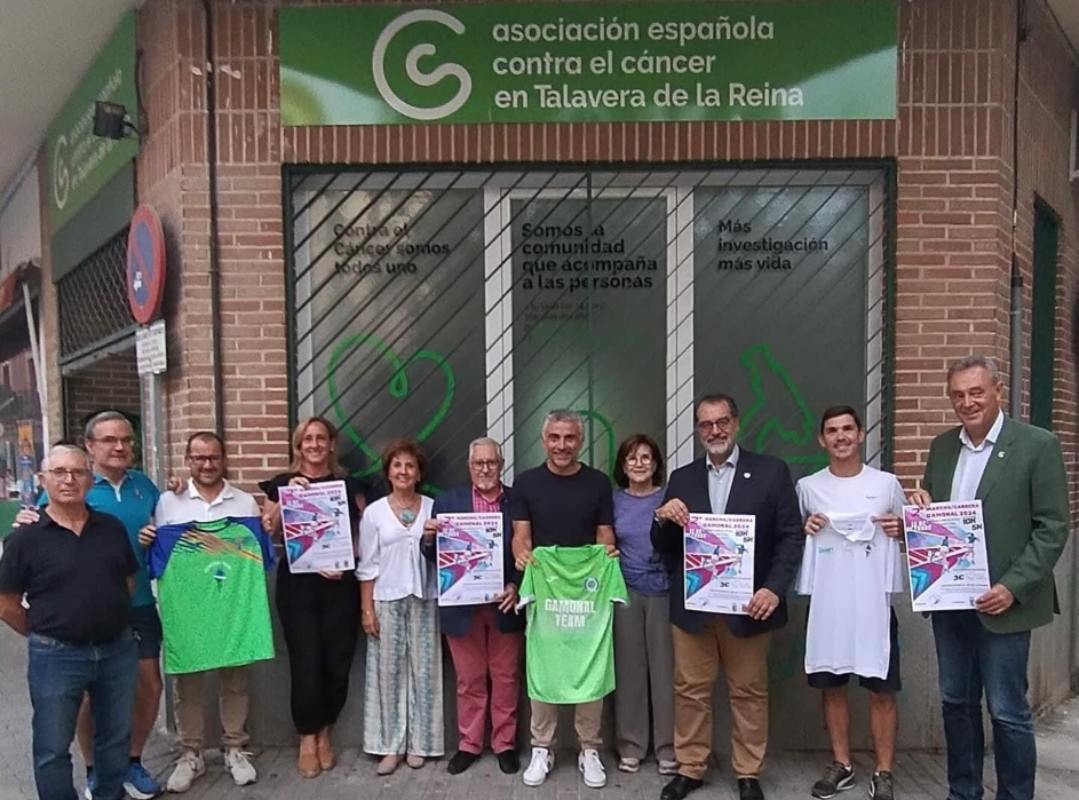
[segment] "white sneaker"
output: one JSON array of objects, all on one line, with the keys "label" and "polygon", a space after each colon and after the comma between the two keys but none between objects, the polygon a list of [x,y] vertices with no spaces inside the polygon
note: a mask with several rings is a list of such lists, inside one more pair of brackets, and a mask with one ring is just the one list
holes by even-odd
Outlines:
[{"label": "white sneaker", "polygon": [[195,780],[206,772],[205,762],[202,754],[189,750],[184,752],[178,761],[166,784],[166,791],[173,793],[180,793],[188,791]]},{"label": "white sneaker", "polygon": [[230,747],[226,749],[224,758],[226,770],[230,773],[236,785],[241,786],[252,784],[257,780],[257,773],[249,758],[251,754],[243,751],[239,748]]},{"label": "white sneaker", "polygon": [[586,749],[579,754],[578,763],[578,768],[583,778],[585,785],[591,788],[601,788],[605,786],[606,782],[605,770],[598,753],[595,749]]},{"label": "white sneaker", "polygon": [[529,765],[523,774],[523,782],[526,786],[537,787],[544,783],[548,774],[553,767],[554,758],[549,749],[540,747],[533,747],[531,759]]}]

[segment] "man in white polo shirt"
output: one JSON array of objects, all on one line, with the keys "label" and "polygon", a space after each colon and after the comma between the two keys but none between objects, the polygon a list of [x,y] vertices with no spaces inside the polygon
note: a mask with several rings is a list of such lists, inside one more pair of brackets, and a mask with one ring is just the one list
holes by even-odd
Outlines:
[{"label": "man in white polo shirt", "polygon": [[[187,483],[176,492],[163,492],[156,507],[153,526],[148,526],[140,532],[139,541],[144,547],[152,544],[156,534],[156,526],[221,520],[227,517],[260,517],[260,511],[253,496],[232,486],[225,478],[226,464],[223,442],[216,433],[201,431],[190,436],[186,449],[186,461],[191,473]],[[204,687],[206,672],[178,674],[175,679],[177,730],[183,752],[167,783],[168,792],[185,792],[206,770],[202,752],[204,728]],[[237,785],[247,785],[257,780],[257,773],[243,749],[250,740],[245,729],[248,711],[247,674],[245,666],[217,670],[225,765]]]}]

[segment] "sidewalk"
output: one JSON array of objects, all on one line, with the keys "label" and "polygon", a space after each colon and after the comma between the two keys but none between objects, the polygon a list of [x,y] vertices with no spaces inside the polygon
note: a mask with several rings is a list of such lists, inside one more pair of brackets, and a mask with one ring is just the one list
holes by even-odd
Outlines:
[{"label": "sidewalk", "polygon": [[[488,755],[462,775],[451,777],[445,771],[445,759],[429,763],[417,772],[402,765],[396,774],[385,779],[375,775],[375,759],[353,750],[340,752],[338,768],[313,780],[302,780],[295,771],[295,750],[274,749],[255,753],[260,779],[253,787],[236,787],[223,770],[218,753],[209,754],[208,773],[184,796],[193,800],[314,800],[503,800],[657,800],[663,782],[650,761],[638,775],[617,773],[611,753],[603,754],[609,770],[607,788],[598,791],[585,788],[578,778],[575,753],[560,753],[553,773],[544,786],[535,790],[522,785],[520,775],[502,776],[493,757]],[[25,651],[23,641],[4,626],[0,638],[0,800],[35,800],[30,757],[30,712],[25,681]],[[1038,722],[1039,771],[1037,796],[1049,800],[1079,800],[1079,698],[1074,698]],[[804,800],[827,760],[827,754],[786,751],[771,754],[762,784],[769,800]],[[905,800],[946,800],[943,754],[904,751],[899,755],[895,772],[897,796]],[[700,800],[737,800],[737,791],[725,766],[713,770],[705,787],[691,796]],[[146,765],[153,773],[167,777],[174,757],[165,735],[155,735],[147,749]],[[849,800],[864,797],[871,760],[863,752],[857,755],[858,787],[842,796]],[[993,799],[992,763],[987,761],[987,800]],[[81,767],[75,769],[81,780]]]},{"label": "sidewalk", "polygon": [[[204,798],[298,800],[310,798],[350,800],[495,800],[499,798],[526,800],[658,800],[663,782],[651,763],[643,764],[641,773],[627,776],[614,770],[614,757],[607,753],[608,786],[600,792],[584,787],[577,774],[574,752],[561,753],[554,772],[543,787],[532,789],[522,785],[520,775],[502,776],[493,757],[488,755],[462,775],[450,777],[445,770],[445,760],[429,764],[417,772],[402,766],[395,775],[383,779],[375,775],[375,759],[351,750],[342,754],[338,768],[311,781],[298,778],[294,766],[295,752],[275,750],[261,754],[257,761],[261,779],[255,787],[235,787],[216,759],[207,776],[186,795],[194,800]],[[1068,707],[1039,724],[1039,744],[1042,763],[1039,770],[1037,796],[1053,800],[1078,800],[1079,792],[1079,700],[1071,700]],[[809,788],[828,759],[825,753],[784,752],[771,755],[762,786],[769,800],[803,800],[810,797]],[[897,796],[906,800],[945,800],[947,793],[942,754],[900,753],[895,772]],[[713,771],[705,787],[691,797],[703,800],[737,800],[737,790],[726,769]],[[857,754],[858,787],[842,796],[850,800],[865,797],[872,760],[865,754]],[[994,797],[991,762],[987,762],[987,800]]]}]

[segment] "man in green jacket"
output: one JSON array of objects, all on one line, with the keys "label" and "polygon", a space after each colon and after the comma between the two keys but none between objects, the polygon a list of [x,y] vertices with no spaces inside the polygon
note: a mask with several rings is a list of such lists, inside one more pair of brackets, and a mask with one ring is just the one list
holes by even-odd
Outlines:
[{"label": "man in green jacket", "polygon": [[961,426],[936,436],[930,447],[923,488],[912,495],[913,502],[981,500],[983,509],[992,588],[976,600],[976,610],[939,612],[932,614],[947,751],[949,800],[981,800],[984,751],[981,699],[985,693],[992,722],[999,800],[1034,800],[1036,754],[1032,715],[1026,696],[1030,630],[1050,623],[1058,608],[1053,572],[1070,532],[1069,507],[1065,470],[1059,441],[1053,434],[1006,417],[1001,408],[1002,383],[993,359],[973,354],[950,365],[947,378],[948,396]]}]

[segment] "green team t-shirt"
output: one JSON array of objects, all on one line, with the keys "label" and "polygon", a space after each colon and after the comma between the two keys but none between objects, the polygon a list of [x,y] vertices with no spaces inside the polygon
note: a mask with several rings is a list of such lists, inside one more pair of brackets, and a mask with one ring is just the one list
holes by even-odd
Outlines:
[{"label": "green team t-shirt", "polygon": [[169,674],[181,674],[242,665],[274,657],[265,572],[273,563],[273,549],[257,519],[247,517],[161,526],[149,553],[149,573],[158,580],[158,599],[164,635],[164,671]]},{"label": "green team t-shirt", "polygon": [[609,557],[603,544],[578,547],[541,547],[533,550],[534,564],[527,566],[520,590],[519,607],[527,606],[526,651],[527,688],[530,698],[552,704],[575,704],[600,699],[615,689],[612,628],[614,603],[628,603],[627,591],[617,559]]}]

